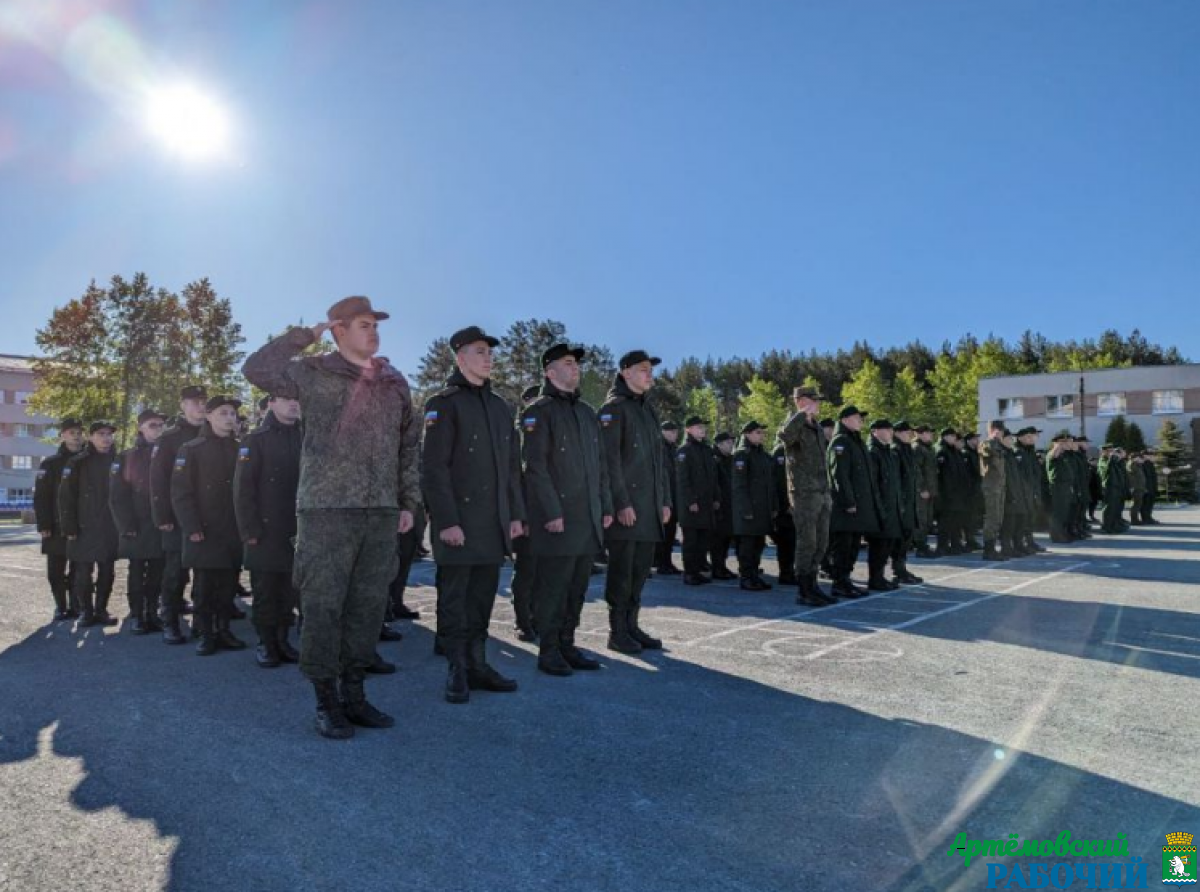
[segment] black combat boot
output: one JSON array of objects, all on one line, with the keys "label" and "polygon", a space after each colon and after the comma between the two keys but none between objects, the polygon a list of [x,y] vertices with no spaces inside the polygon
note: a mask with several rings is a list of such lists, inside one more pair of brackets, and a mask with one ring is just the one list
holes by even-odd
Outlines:
[{"label": "black combat boot", "polygon": [[540,637],[539,645],[538,668],[541,672],[558,677],[565,677],[574,674],[571,666],[565,659],[562,653],[556,636],[545,634]]},{"label": "black combat boot", "polygon": [[403,639],[403,635],[400,631],[393,629],[386,621],[382,625],[380,631],[379,640],[385,642],[398,642]]},{"label": "black combat boot", "polygon": [[387,661],[377,652],[375,652],[373,662],[364,671],[370,674],[377,674],[381,675],[388,674],[394,674],[397,670],[396,665]]},{"label": "black combat boot", "polygon": [[688,573],[684,572],[683,581],[685,585],[696,586],[708,584],[712,581],[708,576],[702,573]]},{"label": "black combat boot", "polygon": [[52,584],[52,596],[55,603],[55,611],[53,617],[53,621],[60,621],[68,619],[68,598],[65,586],[59,583]]},{"label": "black combat boot", "polygon": [[891,591],[899,587],[885,578],[881,570],[879,573],[870,575],[868,582],[868,591],[881,592]]},{"label": "black combat boot", "polygon": [[730,581],[738,578],[736,574],[732,573],[726,566],[718,565],[712,571],[711,576],[713,580],[724,581]]},{"label": "black combat boot", "polygon": [[130,622],[129,629],[129,633],[133,635],[147,635],[149,632],[141,618],[137,616],[132,616]]},{"label": "black combat boot", "polygon": [[838,598],[832,594],[821,589],[817,572],[808,573],[805,579],[807,580],[809,595],[819,602],[819,606],[826,606],[838,603]]},{"label": "black combat boot", "polygon": [[[778,585],[783,586],[799,586],[799,580],[794,571],[789,570],[787,571],[781,571],[777,579]],[[763,581],[760,574],[759,581]],[[770,585],[766,586],[769,590]]]},{"label": "black combat boot", "polygon": [[96,596],[95,615],[98,624],[105,626],[115,626],[119,624],[119,620],[108,612],[108,605],[112,589],[105,591],[98,592]]},{"label": "black combat boot", "polygon": [[186,643],[186,639],[180,627],[179,617],[169,613],[164,619],[163,624],[163,628],[162,639],[165,644],[172,645],[182,645]]},{"label": "black combat boot", "polygon": [[537,633],[531,622],[518,620],[514,625],[514,631],[521,642],[534,642],[538,640]]},{"label": "black combat boot", "polygon": [[89,585],[86,589],[77,595],[77,599],[80,607],[80,627],[91,627],[101,624],[96,615],[93,588]]},{"label": "black combat boot", "polygon": [[316,730],[321,736],[332,739],[348,739],[354,736],[354,729],[346,717],[338,692],[336,680],[314,680],[313,684],[317,701],[315,724]]},{"label": "black combat boot", "polygon": [[501,693],[515,692],[518,688],[517,682],[504,676],[488,663],[486,657],[486,636],[481,636],[470,640],[467,656],[468,682],[470,689]]},{"label": "black combat boot", "polygon": [[996,547],[995,540],[986,540],[984,544],[981,556],[981,560],[986,561],[1003,561],[1005,559]]},{"label": "black combat boot", "polygon": [[925,580],[909,571],[906,561],[898,561],[893,563],[893,573],[895,582],[905,585],[922,585]]},{"label": "black combat boot", "polygon": [[343,674],[340,683],[340,692],[343,711],[346,719],[353,724],[362,727],[380,729],[393,727],[395,722],[394,718],[379,710],[367,701],[364,688],[364,676],[362,670],[349,670]]},{"label": "black combat boot", "polygon": [[448,671],[444,694],[446,702],[454,704],[464,704],[469,702],[470,686],[468,676],[468,661],[467,642],[453,639],[445,639],[443,645],[448,664]]},{"label": "black combat boot", "polygon": [[1044,547],[1037,543],[1031,531],[1025,534],[1025,540],[1026,548],[1032,553],[1037,554],[1044,553],[1047,551]]},{"label": "black combat boot", "polygon": [[394,618],[398,620],[416,620],[420,618],[420,612],[410,608],[402,602],[394,606]]},{"label": "black combat boot", "polygon": [[299,662],[300,655],[297,650],[293,647],[289,640],[289,626],[281,626],[276,629],[277,635],[277,651],[282,663],[295,664]]},{"label": "black combat boot", "polygon": [[445,643],[441,636],[435,633],[433,641],[433,655],[443,657],[447,656],[447,652],[445,648]]},{"label": "black combat boot", "polygon": [[578,671],[592,671],[601,669],[601,665],[598,661],[587,655],[575,646],[575,629],[565,629],[560,635],[559,643],[562,655],[571,668]]},{"label": "black combat boot", "polygon": [[215,634],[218,645],[221,649],[232,650],[239,650],[246,649],[247,644],[235,636],[230,629],[230,619],[226,618],[217,620]]},{"label": "black combat boot", "polygon": [[850,577],[842,577],[834,580],[832,591],[833,595],[839,599],[856,599],[866,597],[868,592],[854,585]]},{"label": "black combat boot", "polygon": [[800,605],[812,607],[817,607],[824,606],[825,602],[815,597],[812,590],[813,586],[813,578],[807,575],[799,577],[798,588],[798,594],[796,595],[795,602]]},{"label": "black combat boot", "polygon": [[629,627],[628,611],[621,608],[612,607],[609,614],[610,632],[608,637],[607,646],[609,650],[629,655],[640,654],[643,649],[638,641],[630,634]]},{"label": "black combat boot", "polygon": [[255,649],[255,661],[260,668],[278,668],[282,662],[278,646],[278,629],[265,626],[258,630],[258,643]]},{"label": "black combat boot", "polygon": [[193,633],[198,635],[198,642],[195,649],[195,653],[200,656],[210,656],[216,654],[220,647],[217,639],[214,619],[211,615],[201,612],[193,615]]},{"label": "black combat boot", "polygon": [[661,640],[646,633],[640,626],[640,603],[637,603],[627,614],[629,622],[629,630],[631,637],[639,643],[643,650],[661,650],[664,644]]}]

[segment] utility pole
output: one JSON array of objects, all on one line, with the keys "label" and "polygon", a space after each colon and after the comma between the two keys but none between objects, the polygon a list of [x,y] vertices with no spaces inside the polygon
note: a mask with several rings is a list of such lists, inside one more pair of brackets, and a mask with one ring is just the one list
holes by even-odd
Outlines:
[{"label": "utility pole", "polygon": [[1085,392],[1084,376],[1080,374],[1078,396],[1079,410],[1079,432],[1081,437],[1086,436],[1085,405],[1084,406]]}]

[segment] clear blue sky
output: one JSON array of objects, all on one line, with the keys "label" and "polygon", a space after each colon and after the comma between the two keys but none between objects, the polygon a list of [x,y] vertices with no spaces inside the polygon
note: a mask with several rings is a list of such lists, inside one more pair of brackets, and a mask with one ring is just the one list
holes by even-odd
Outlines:
[{"label": "clear blue sky", "polygon": [[[94,3],[0,2],[0,352],[27,352],[52,307],[80,294],[89,279],[142,270],[169,288],[206,275],[232,303],[252,347],[289,321],[317,321],[333,299],[364,292],[395,315],[384,331],[384,352],[409,371],[430,340],[471,322],[499,331],[515,318],[558,317],[576,338],[623,349],[644,345],[673,361],[690,354],[752,356],[770,348],[831,349],[865,339],[878,347],[918,338],[934,346],[966,332],[1014,337],[1028,326],[1056,339],[1097,335],[1103,327],[1133,328],[1200,360],[1200,2],[825,0],[567,0]],[[189,164],[166,154],[128,114],[130,68],[141,81],[185,76],[221,97],[234,113],[234,163]],[[108,10],[100,20],[78,13],[80,7]]]}]

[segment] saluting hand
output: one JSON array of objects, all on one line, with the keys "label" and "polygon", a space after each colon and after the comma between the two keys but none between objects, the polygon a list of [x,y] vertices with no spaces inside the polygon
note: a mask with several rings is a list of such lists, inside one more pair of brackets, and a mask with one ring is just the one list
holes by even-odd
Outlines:
[{"label": "saluting hand", "polygon": [[465,534],[461,526],[455,525],[441,531],[439,535],[440,540],[445,544],[452,547],[462,547],[465,543]]},{"label": "saluting hand", "polygon": [[316,324],[310,329],[316,341],[320,341],[324,333],[332,327],[334,324],[327,321]]},{"label": "saluting hand", "polygon": [[631,527],[635,525],[637,520],[635,509],[631,507],[626,507],[621,509],[617,513],[617,520],[622,526]]}]

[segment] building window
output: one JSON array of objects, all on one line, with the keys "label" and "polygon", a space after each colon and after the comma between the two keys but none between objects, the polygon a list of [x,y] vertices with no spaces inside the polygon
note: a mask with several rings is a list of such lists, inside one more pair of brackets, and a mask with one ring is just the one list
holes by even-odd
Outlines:
[{"label": "building window", "polygon": [[1003,419],[1018,419],[1024,417],[1023,399],[1019,398],[1011,398],[998,400],[999,417]]},{"label": "building window", "polygon": [[18,423],[14,425],[13,437],[26,438],[32,436],[31,425]]},{"label": "building window", "polygon": [[1046,396],[1046,417],[1051,418],[1070,418],[1074,416],[1074,407],[1075,395]]},{"label": "building window", "polygon": [[29,456],[12,456],[12,470],[33,470],[33,458]]},{"label": "building window", "polygon": [[1183,390],[1155,390],[1152,395],[1152,408],[1153,414],[1179,414],[1183,412]]},{"label": "building window", "polygon": [[1097,415],[1101,417],[1108,417],[1122,415],[1126,414],[1126,398],[1124,392],[1115,392],[1111,393],[1102,393],[1098,394]]},{"label": "building window", "polygon": [[42,435],[46,439],[54,440],[58,438],[59,434],[58,429],[53,426],[46,426]]},{"label": "building window", "polygon": [[15,391],[15,403],[19,405],[26,405],[33,395],[33,391]]}]

